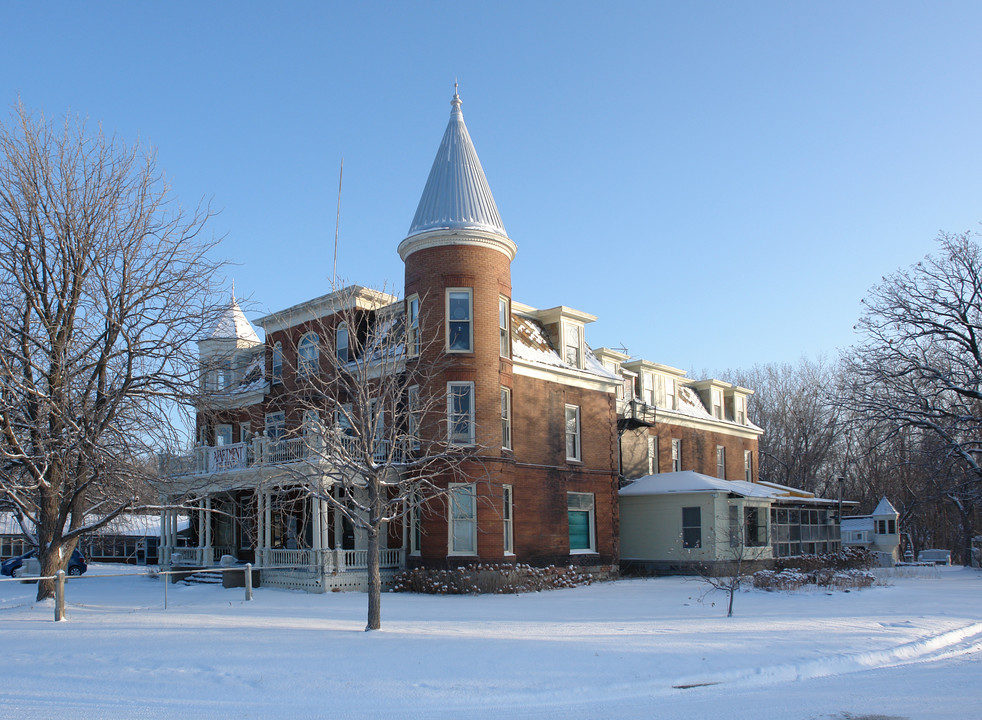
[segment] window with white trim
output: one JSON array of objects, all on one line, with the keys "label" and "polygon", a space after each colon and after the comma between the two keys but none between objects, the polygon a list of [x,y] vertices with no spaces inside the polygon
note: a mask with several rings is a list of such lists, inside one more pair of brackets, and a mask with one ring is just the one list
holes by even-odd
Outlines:
[{"label": "window with white trim", "polygon": [[447,352],[473,352],[473,292],[471,288],[448,288],[446,297],[447,339]]},{"label": "window with white trim", "polygon": [[271,380],[272,384],[278,384],[282,383],[283,375],[283,350],[281,342],[276,342],[272,350],[271,373]]},{"label": "window with white trim", "polygon": [[577,323],[564,322],[562,325],[563,333],[564,359],[566,363],[577,368],[583,368],[583,327]]},{"label": "window with white trim", "polygon": [[447,387],[447,409],[449,440],[452,444],[461,445],[474,445],[475,437],[474,408],[474,382],[448,382]]},{"label": "window with white trim", "polygon": [[349,332],[347,323],[342,322],[337,327],[335,333],[335,352],[336,358],[339,363],[346,363],[350,360],[349,347]]},{"label": "window with white trim", "polygon": [[514,554],[513,517],[513,485],[502,485],[503,495],[502,519],[503,529],[503,540],[504,554],[509,555]]},{"label": "window with white trim", "polygon": [[699,506],[682,508],[682,534],[683,548],[688,549],[696,549],[701,548],[701,509]]},{"label": "window with white trim", "polygon": [[305,437],[312,437],[319,433],[320,429],[320,424],[319,413],[315,410],[305,410],[303,414],[302,428],[302,432]]},{"label": "window with white trim", "polygon": [[420,351],[419,316],[420,302],[418,295],[413,295],[406,299],[406,321],[407,343],[407,355],[410,357],[415,357],[419,355]]},{"label": "window with white trim", "polygon": [[716,463],[717,477],[720,479],[726,479],[725,466],[725,446],[717,446],[716,451]]},{"label": "window with white trim", "polygon": [[647,441],[647,450],[648,472],[649,475],[654,474],[658,472],[658,438],[655,436],[648,436]]},{"label": "window with white trim", "polygon": [[501,412],[502,434],[502,449],[512,450],[512,428],[511,405],[511,390],[502,386],[501,391]]},{"label": "window with white trim", "polygon": [[247,442],[251,441],[252,437],[251,426],[250,422],[239,422],[239,428],[240,442]]},{"label": "window with white trim", "polygon": [[265,416],[265,432],[267,437],[272,440],[281,440],[285,435],[285,412],[282,411],[267,413]]},{"label": "window with white trim", "polygon": [[746,425],[746,398],[739,395],[734,396],[735,416],[734,421],[741,425]]},{"label": "window with white trim", "polygon": [[590,493],[567,492],[570,554],[596,553],[595,505],[594,495]]},{"label": "window with white trim", "polygon": [[723,418],[723,394],[721,390],[715,388],[711,389],[712,409],[712,414],[714,418],[722,420]]},{"label": "window with white trim", "polygon": [[477,551],[476,488],[475,484],[452,484],[449,487],[449,554],[454,555],[475,555]]},{"label": "window with white trim", "polygon": [[298,346],[297,357],[297,369],[300,374],[308,376],[317,373],[319,362],[319,339],[316,333],[308,333],[302,337]]},{"label": "window with white trim", "polygon": [[509,299],[504,296],[499,296],[499,347],[501,357],[510,357],[510,320]]},{"label": "window with white trim", "polygon": [[748,450],[744,450],[744,460],[745,480],[748,482],[752,482],[752,451]]},{"label": "window with white trim", "polygon": [[571,405],[565,405],[565,438],[566,460],[578,461],[581,460],[580,431],[580,410],[579,406]]},{"label": "window with white trim", "polygon": [[218,424],[215,429],[215,446],[224,446],[232,444],[232,424]]},{"label": "window with white trim", "polygon": [[656,404],[655,391],[655,377],[653,373],[644,370],[641,374],[641,382],[642,386],[641,391],[641,399],[645,404],[653,406]]},{"label": "window with white trim", "polygon": [[677,438],[673,438],[671,442],[671,448],[672,470],[674,472],[678,472],[682,470],[682,460],[681,439]]},{"label": "window with white trim", "polygon": [[351,403],[345,403],[335,409],[335,426],[340,430],[341,434],[351,437],[354,436],[353,417],[352,419],[353,407]]},{"label": "window with white trim", "polygon": [[677,408],[676,402],[677,392],[675,379],[670,377],[666,377],[664,382],[665,386],[665,406],[667,409],[674,410]]}]

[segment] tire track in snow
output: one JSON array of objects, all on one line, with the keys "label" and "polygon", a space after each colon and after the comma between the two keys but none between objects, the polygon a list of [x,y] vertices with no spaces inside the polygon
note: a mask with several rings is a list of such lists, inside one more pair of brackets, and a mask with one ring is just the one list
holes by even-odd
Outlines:
[{"label": "tire track in snow", "polygon": [[982,652],[982,623],[973,623],[966,626],[885,649],[842,654],[806,662],[760,667],[714,674],[681,678],[672,684],[673,689],[687,689],[709,686],[738,684],[757,685],[790,682],[917,663],[938,661],[974,652]]}]

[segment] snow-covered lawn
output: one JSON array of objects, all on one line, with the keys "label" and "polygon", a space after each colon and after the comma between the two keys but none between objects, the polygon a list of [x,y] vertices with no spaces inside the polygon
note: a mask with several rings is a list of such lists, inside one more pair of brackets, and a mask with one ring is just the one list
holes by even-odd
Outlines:
[{"label": "snow-covered lawn", "polygon": [[892,577],[887,585],[854,592],[738,593],[734,618],[726,619],[722,594],[700,600],[707,586],[687,578],[631,580],[522,596],[427,596],[385,594],[382,632],[364,633],[365,596],[359,593],[315,595],[259,587],[252,602],[244,602],[243,591],[211,586],[169,586],[169,609],[164,610],[162,581],[143,577],[97,577],[122,570],[119,566],[94,565],[87,576],[68,582],[68,622],[55,623],[50,603],[33,604],[34,587],[15,582],[0,583],[0,718],[384,717],[725,718],[982,718],[982,574],[971,569],[945,568],[916,577]]}]

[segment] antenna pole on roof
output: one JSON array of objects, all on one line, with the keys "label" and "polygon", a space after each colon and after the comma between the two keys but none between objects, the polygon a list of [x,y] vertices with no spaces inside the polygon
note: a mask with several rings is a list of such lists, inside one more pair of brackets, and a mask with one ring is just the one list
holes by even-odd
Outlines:
[{"label": "antenna pole on roof", "polygon": [[332,291],[336,291],[337,271],[337,259],[339,239],[340,206],[341,200],[341,191],[343,175],[343,156],[340,165],[338,199],[337,206],[336,229],[334,247],[334,254],[332,280]]}]

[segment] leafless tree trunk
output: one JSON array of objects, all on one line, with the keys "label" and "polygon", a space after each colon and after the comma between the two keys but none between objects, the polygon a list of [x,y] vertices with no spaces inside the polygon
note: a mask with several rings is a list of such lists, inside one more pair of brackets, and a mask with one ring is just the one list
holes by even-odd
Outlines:
[{"label": "leafless tree trunk", "polygon": [[322,500],[353,525],[366,533],[368,554],[368,615],[366,631],[381,628],[381,577],[379,552],[391,524],[409,522],[410,516],[449,502],[447,482],[480,475],[482,468],[474,447],[461,447],[450,442],[446,390],[435,379],[446,364],[441,350],[425,346],[426,338],[436,336],[417,327],[408,343],[402,302],[379,301],[380,294],[355,286],[336,291],[336,312],[309,325],[303,338],[316,337],[316,361],[298,347],[306,367],[300,369],[298,383],[281,402],[302,417],[309,461],[293,465],[290,477],[311,497]]},{"label": "leafless tree trunk", "polygon": [[[206,257],[214,243],[199,239],[207,211],[186,214],[174,201],[152,154],[99,132],[89,132],[83,121],[69,116],[60,126],[19,106],[0,128],[0,471],[0,493],[35,527],[42,576],[64,568],[80,536],[135,504],[131,478],[142,477],[149,448],[172,423],[173,399],[186,396],[195,364],[189,353],[203,328],[213,321],[218,307],[210,305],[218,266]],[[38,599],[53,596],[53,581],[38,584]]]}]

